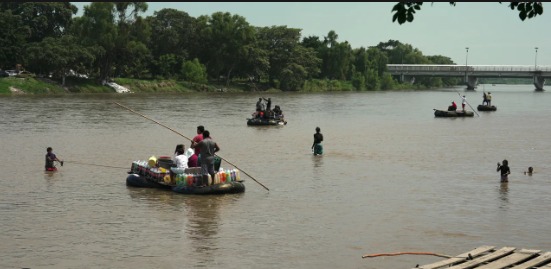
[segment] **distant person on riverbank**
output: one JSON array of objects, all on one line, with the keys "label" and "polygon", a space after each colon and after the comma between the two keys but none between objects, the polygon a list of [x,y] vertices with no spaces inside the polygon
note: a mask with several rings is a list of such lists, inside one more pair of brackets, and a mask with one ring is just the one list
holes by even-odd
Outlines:
[{"label": "distant person on riverbank", "polygon": [[504,160],[503,161],[501,165],[498,161],[496,171],[501,172],[501,182],[508,182],[508,176],[510,173],[510,169],[508,165],[508,161],[506,159]]},{"label": "distant person on riverbank", "polygon": [[322,155],[323,153],[323,147],[321,144],[321,143],[323,140],[323,136],[320,132],[320,128],[318,127],[316,127],[316,133],[312,136],[314,136],[314,141],[312,147],[312,148],[314,155]]},{"label": "distant person on riverbank", "polygon": [[531,176],[533,172],[533,167],[529,167],[527,172],[526,170],[524,173],[526,175],[527,175]]},{"label": "distant person on riverbank", "polygon": [[58,159],[56,155],[53,152],[51,147],[48,147],[47,149],[47,153],[45,156],[45,170],[48,171],[56,171],[57,169],[54,164],[55,161],[59,162],[62,167],[63,165],[63,161]]}]

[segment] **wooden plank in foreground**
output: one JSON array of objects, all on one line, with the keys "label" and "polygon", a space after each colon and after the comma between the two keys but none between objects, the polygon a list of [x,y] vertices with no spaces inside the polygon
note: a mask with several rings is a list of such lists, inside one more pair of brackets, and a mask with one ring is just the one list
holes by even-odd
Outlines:
[{"label": "wooden plank in foreground", "polygon": [[[511,268],[509,269],[527,269],[532,268],[541,264],[551,261],[551,252],[546,252],[541,255]],[[542,267],[542,269],[545,268],[545,269],[549,268],[551,269],[551,265],[547,265],[546,267]]]},{"label": "wooden plank in foreground", "polygon": [[448,267],[459,262],[465,261],[469,258],[469,254],[472,258],[475,258],[485,253],[494,249],[496,247],[492,246],[480,246],[468,252],[460,254],[454,257],[441,261],[421,266],[420,266],[416,268],[423,269],[435,269],[444,267]]},{"label": "wooden plank in foreground", "polygon": [[477,266],[482,265],[507,255],[513,252],[517,248],[511,247],[504,247],[490,254],[475,258],[464,263],[462,263],[458,265],[447,268],[448,269],[468,269],[473,268]]},{"label": "wooden plank in foreground", "polygon": [[542,251],[536,250],[522,249],[509,255],[485,265],[480,266],[475,269],[503,269],[527,260],[535,256]]}]

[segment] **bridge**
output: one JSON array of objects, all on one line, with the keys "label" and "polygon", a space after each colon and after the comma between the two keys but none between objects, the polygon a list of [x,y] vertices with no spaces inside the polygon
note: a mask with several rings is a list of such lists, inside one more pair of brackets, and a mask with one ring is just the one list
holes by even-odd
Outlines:
[{"label": "bridge", "polygon": [[544,91],[543,87],[545,83],[545,79],[551,78],[551,66],[506,65],[429,65],[407,64],[387,64],[387,68],[391,75],[400,77],[400,81],[404,81],[408,78],[423,77],[460,77],[464,79],[468,89],[474,90],[479,78],[532,78],[537,91]]}]

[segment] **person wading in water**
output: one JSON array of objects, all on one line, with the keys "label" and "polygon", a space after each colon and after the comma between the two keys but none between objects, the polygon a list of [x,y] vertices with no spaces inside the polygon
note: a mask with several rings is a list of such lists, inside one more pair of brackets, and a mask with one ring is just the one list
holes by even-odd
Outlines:
[{"label": "person wading in water", "polygon": [[312,148],[314,155],[322,155],[323,153],[323,148],[321,144],[321,143],[323,140],[323,136],[320,132],[320,128],[318,127],[315,128],[316,132],[314,135],[314,141],[312,147]]}]

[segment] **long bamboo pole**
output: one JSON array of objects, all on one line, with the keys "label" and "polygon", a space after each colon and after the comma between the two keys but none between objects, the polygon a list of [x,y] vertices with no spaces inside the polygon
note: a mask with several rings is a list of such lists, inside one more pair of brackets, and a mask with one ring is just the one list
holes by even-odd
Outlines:
[{"label": "long bamboo pole", "polygon": [[[465,101],[468,105],[473,111],[475,114],[476,112],[476,114],[479,118],[480,116],[468,102],[468,101],[465,100],[467,99],[464,99]],[[462,97],[460,93],[456,91],[460,97]]]},{"label": "long bamboo pole", "polygon": [[[141,116],[142,117],[149,120],[154,122],[161,126],[162,126],[183,137],[191,141],[193,140],[189,138],[169,127],[161,123],[142,114],[133,110],[132,109],[117,102],[113,102],[117,105],[128,110],[129,111]],[[220,156],[219,156],[222,160],[226,161],[229,164],[238,169],[246,175],[252,179],[267,190],[269,191],[269,190],[266,186],[259,182],[252,176],[240,168],[233,164],[227,160]]]}]

